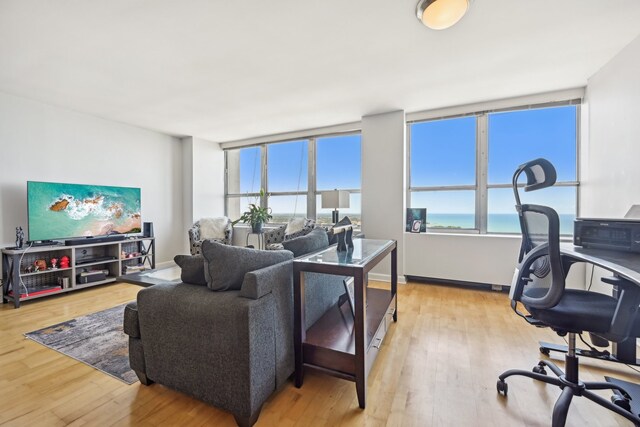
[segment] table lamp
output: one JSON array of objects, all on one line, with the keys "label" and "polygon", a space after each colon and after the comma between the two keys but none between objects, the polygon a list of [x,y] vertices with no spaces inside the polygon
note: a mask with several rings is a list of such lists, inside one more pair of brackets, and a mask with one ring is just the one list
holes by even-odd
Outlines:
[{"label": "table lamp", "polygon": [[338,208],[350,208],[350,195],[348,191],[335,189],[330,191],[325,191],[321,193],[321,207],[334,209],[332,213],[332,221],[335,225],[339,220],[339,215]]}]

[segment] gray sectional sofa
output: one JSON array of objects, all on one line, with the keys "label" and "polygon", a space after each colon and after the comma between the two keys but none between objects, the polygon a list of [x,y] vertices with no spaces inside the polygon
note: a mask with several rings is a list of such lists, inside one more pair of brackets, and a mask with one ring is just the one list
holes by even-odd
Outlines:
[{"label": "gray sectional sofa", "polygon": [[[144,385],[156,382],[185,393],[232,413],[240,426],[250,426],[256,422],[263,404],[271,394],[284,384],[294,371],[293,324],[293,253],[287,250],[267,251],[235,247],[204,241],[202,247],[203,254],[196,257],[175,258],[183,267],[183,278],[195,283],[168,283],[145,288],[138,293],[137,302],[130,303],[125,310],[124,328],[129,337],[130,365]],[[308,328],[328,309],[333,306],[344,291],[341,277],[312,273],[305,278],[307,295],[305,308]],[[310,233],[305,242],[294,243],[296,252],[327,247],[328,242],[326,234]]]}]

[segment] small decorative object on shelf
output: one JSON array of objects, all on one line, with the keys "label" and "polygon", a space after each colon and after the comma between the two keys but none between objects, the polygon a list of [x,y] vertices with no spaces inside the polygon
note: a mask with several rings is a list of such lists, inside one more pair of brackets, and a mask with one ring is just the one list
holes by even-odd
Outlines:
[{"label": "small decorative object on shelf", "polygon": [[70,264],[70,259],[69,257],[65,255],[60,258],[60,263],[59,267],[62,268],[69,268]]},{"label": "small decorative object on shelf", "polygon": [[22,249],[24,244],[24,232],[21,226],[20,227],[16,227],[16,238],[15,245],[16,249]]},{"label": "small decorative object on shelf", "polygon": [[43,259],[39,259],[34,262],[35,271],[43,271],[47,269],[47,265],[45,260]]},{"label": "small decorative object on shelf", "polygon": [[50,259],[51,268],[53,269],[57,269],[58,267],[57,268],[58,259],[54,257]]},{"label": "small decorative object on shelf", "polygon": [[[427,212],[426,208],[406,208],[406,232],[415,232],[419,233],[422,232],[426,232],[427,220],[426,221]],[[420,221],[418,231],[414,231],[415,221]]]}]

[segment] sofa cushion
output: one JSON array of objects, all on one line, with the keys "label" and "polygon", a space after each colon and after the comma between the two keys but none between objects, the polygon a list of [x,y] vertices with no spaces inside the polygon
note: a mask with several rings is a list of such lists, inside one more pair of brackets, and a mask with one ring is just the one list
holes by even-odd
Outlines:
[{"label": "sofa cushion", "polygon": [[285,249],[291,251],[294,255],[296,257],[328,247],[329,243],[327,233],[323,228],[316,228],[308,234],[294,238],[295,239],[285,240],[282,244]]},{"label": "sofa cushion", "polygon": [[267,251],[231,246],[209,241],[204,241],[202,245],[202,251],[205,261],[205,275],[208,287],[214,291],[240,290],[246,273],[252,271],[276,264],[293,258],[292,254],[287,251]]},{"label": "sofa cushion", "polygon": [[225,230],[227,225],[229,221],[227,217],[219,217],[217,218],[204,218],[200,219],[199,223],[200,227],[200,240],[217,239],[221,240],[225,239]]},{"label": "sofa cushion", "polygon": [[202,285],[207,285],[207,281],[205,277],[205,261],[203,255],[196,255],[192,256],[188,255],[177,255],[174,257],[174,261],[181,269],[181,278],[182,282],[191,284]]}]

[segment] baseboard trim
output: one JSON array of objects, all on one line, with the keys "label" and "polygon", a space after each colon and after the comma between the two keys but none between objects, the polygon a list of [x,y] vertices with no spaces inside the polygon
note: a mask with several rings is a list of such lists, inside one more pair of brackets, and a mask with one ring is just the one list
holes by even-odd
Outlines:
[{"label": "baseboard trim", "polygon": [[[415,276],[407,275],[407,280],[420,283],[453,286],[471,288],[477,288],[489,290],[493,290],[494,292],[498,292],[509,293],[510,285],[498,285],[485,283],[475,282],[462,281],[438,278],[425,277],[419,276]],[[500,290],[493,289],[494,286],[501,286]]]},{"label": "baseboard trim", "polygon": [[156,263],[156,270],[174,267],[178,265],[173,261],[166,261],[164,262]]},{"label": "baseboard trim", "polygon": [[[386,282],[391,282],[391,275],[388,274],[370,273],[369,272],[368,277],[370,280]],[[397,279],[398,283],[402,284],[406,284],[406,280],[405,276],[401,276],[399,275]]]}]

